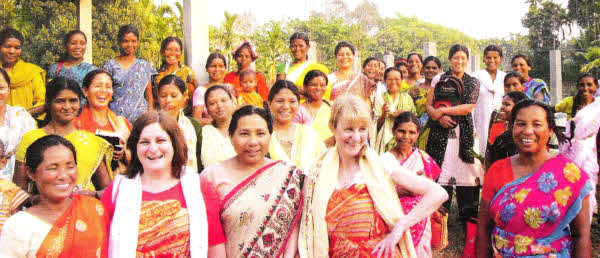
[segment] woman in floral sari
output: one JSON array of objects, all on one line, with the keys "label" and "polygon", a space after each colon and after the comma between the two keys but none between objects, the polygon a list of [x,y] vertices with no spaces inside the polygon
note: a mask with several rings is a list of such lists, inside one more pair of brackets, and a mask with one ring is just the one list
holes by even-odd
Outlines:
[{"label": "woman in floral sari", "polygon": [[355,47],[347,41],[341,41],[336,46],[334,52],[336,58],[336,62],[338,70],[333,72],[328,75],[328,80],[331,85],[331,93],[330,100],[333,101],[340,95],[348,93],[356,95],[360,97],[372,107],[374,102],[375,92],[377,86],[375,81],[372,80],[362,73],[354,71],[353,69],[355,53]]},{"label": "woman in floral sari", "polygon": [[518,54],[512,58],[511,62],[512,70],[516,72],[519,72],[524,79],[525,80],[523,92],[528,95],[528,97],[540,100],[547,104],[550,104],[549,90],[546,84],[543,80],[530,77],[529,73],[532,69],[530,59],[526,55]]},{"label": "woman in floral sari", "polygon": [[93,196],[98,196],[101,190],[107,186],[112,178],[112,171],[110,165],[114,148],[105,140],[85,130],[78,130],[75,126],[76,115],[80,109],[80,101],[83,95],[79,85],[75,80],[62,76],[54,79],[47,84],[45,109],[49,111],[41,128],[32,130],[24,134],[16,150],[16,168],[14,176],[14,181],[19,187],[30,190],[27,186],[28,179],[26,172],[26,150],[36,140],[47,135],[54,134],[62,136],[73,144],[77,153],[77,166],[78,170],[77,185],[79,190],[86,194]]},{"label": "woman in floral sari", "polygon": [[[350,95],[345,95],[338,98],[333,106],[330,124],[336,140],[336,146],[330,149],[311,170],[304,189],[305,199],[299,237],[299,249],[301,257],[390,257],[417,257],[412,237],[408,229],[431,215],[447,198],[445,190],[431,180],[420,177],[400,166],[391,171],[385,168],[377,153],[366,145],[371,121],[370,108],[360,98]],[[405,212],[398,198],[397,189],[423,196],[422,200],[409,212]]]},{"label": "woman in floral sari", "polygon": [[491,166],[486,175],[484,183],[478,223],[477,251],[478,257],[490,257],[489,241],[495,257],[591,257],[590,219],[588,195],[594,187],[588,175],[563,155],[554,156],[548,152],[546,145],[552,133],[556,133],[561,140],[564,136],[555,127],[552,109],[539,101],[527,99],[520,102],[514,107],[511,119],[513,126],[513,138],[519,149],[519,154],[496,162]]},{"label": "woman in floral sari", "polygon": [[19,212],[8,219],[3,227],[0,237],[0,244],[3,248],[3,257],[107,257],[108,247],[108,238],[107,229],[108,217],[101,203],[96,199],[76,194],[73,194],[78,176],[77,161],[75,148],[68,140],[56,135],[48,135],[37,140],[28,147],[26,152],[28,175],[35,183],[40,194],[39,202],[26,210]]},{"label": "woman in floral sari", "polygon": [[235,157],[219,162],[208,167],[201,173],[202,181],[213,186],[220,199],[220,209],[221,219],[226,239],[225,246],[228,257],[294,257],[297,251],[298,223],[300,218],[303,198],[302,191],[304,175],[291,164],[284,161],[274,161],[265,157],[273,130],[271,117],[267,111],[253,106],[244,106],[235,112],[228,131],[237,154]]},{"label": "woman in floral sari", "polygon": [[[384,153],[381,157],[386,168],[390,171],[395,171],[398,166],[403,166],[418,175],[424,176],[431,180],[436,181],[441,171],[439,167],[431,157],[423,151],[415,147],[415,144],[419,135],[420,124],[418,118],[411,112],[402,112],[394,120],[392,131],[395,139],[395,146],[388,152]],[[432,257],[431,242],[432,235],[430,218],[426,218],[410,228],[410,230],[418,257]],[[421,196],[400,195],[400,201],[404,210],[410,212],[421,199]]]}]

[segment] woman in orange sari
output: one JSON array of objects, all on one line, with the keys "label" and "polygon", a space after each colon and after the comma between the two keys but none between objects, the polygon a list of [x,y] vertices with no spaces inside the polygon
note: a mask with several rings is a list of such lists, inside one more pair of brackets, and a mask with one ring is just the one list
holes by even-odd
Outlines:
[{"label": "woman in orange sari", "polygon": [[72,193],[76,187],[77,173],[76,154],[74,146],[67,140],[57,135],[48,135],[37,140],[28,147],[26,155],[28,175],[35,183],[40,194],[39,202],[26,210],[19,212],[8,219],[3,227],[0,237],[0,246],[11,248],[3,248],[3,257],[107,257],[108,252],[107,215],[101,203],[96,199]]},{"label": "woman in orange sari", "polygon": [[294,257],[297,251],[298,223],[301,215],[302,199],[302,187],[304,176],[296,167],[284,161],[274,161],[265,157],[269,147],[269,143],[273,130],[272,119],[269,113],[263,109],[252,106],[244,106],[234,113],[229,128],[229,134],[237,155],[229,159],[214,164],[206,168],[202,173],[202,181],[214,188],[220,200],[219,210],[221,221],[226,239],[225,245],[227,257]]},{"label": "woman in orange sari", "polygon": [[[371,121],[370,108],[358,96],[347,95],[337,98],[332,110],[330,125],[336,140],[336,146],[330,149],[311,170],[304,188],[305,198],[298,245],[301,257],[401,257],[418,257],[409,228],[430,216],[447,198],[444,189],[431,180],[419,176],[400,166],[391,171],[383,166],[383,162],[374,150],[366,145]],[[398,198],[397,190],[404,190],[422,196],[422,200],[409,212],[405,213]]]},{"label": "woman in orange sari", "polygon": [[82,88],[87,100],[87,104],[83,108],[80,114],[75,120],[75,127],[80,130],[84,130],[96,134],[116,134],[120,140],[118,144],[114,146],[113,160],[111,166],[115,173],[119,174],[125,172],[125,159],[123,147],[130,132],[131,126],[128,120],[124,117],[116,115],[109,107],[109,103],[112,99],[113,93],[113,78],[105,69],[97,69],[87,74],[83,79]]}]

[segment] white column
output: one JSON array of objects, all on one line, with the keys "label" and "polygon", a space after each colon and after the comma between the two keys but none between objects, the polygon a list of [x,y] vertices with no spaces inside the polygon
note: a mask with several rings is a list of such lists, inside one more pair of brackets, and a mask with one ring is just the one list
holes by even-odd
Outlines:
[{"label": "white column", "polygon": [[549,83],[551,103],[554,104],[558,103],[562,98],[562,79],[561,50],[549,50],[550,68],[550,81]]},{"label": "white column", "polygon": [[79,5],[79,29],[85,33],[87,40],[86,51],[83,58],[86,63],[92,63],[93,59],[92,43],[93,39],[92,22],[92,0],[80,0]]},{"label": "white column", "polygon": [[471,58],[470,62],[471,68],[471,73],[473,73],[479,70],[480,70],[481,58],[479,55],[473,55]]},{"label": "white column", "polygon": [[311,41],[310,43],[310,47],[307,54],[308,56],[308,60],[312,62],[319,62],[318,57],[318,49],[317,44],[315,41]]},{"label": "white column", "polygon": [[383,56],[383,58],[384,62],[386,66],[386,69],[390,67],[394,66],[394,55],[390,53],[389,53]]},{"label": "white column", "polygon": [[425,42],[423,46],[424,54],[423,58],[424,57],[425,58],[429,56],[437,56],[437,49],[436,42]]},{"label": "white column", "polygon": [[204,67],[209,53],[209,41],[208,18],[208,0],[183,0],[184,32],[185,63],[193,69],[197,76],[200,83],[202,84],[208,81],[208,75]]}]

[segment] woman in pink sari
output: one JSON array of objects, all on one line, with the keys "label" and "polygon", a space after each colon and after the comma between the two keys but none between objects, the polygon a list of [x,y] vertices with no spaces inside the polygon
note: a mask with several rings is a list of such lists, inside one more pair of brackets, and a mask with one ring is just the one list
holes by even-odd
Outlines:
[{"label": "woman in pink sari", "polygon": [[[429,155],[415,146],[419,133],[420,126],[419,119],[411,112],[403,112],[394,119],[392,130],[395,140],[392,142],[396,145],[380,157],[388,171],[395,171],[397,167],[401,166],[418,175],[424,176],[434,181],[438,179],[441,169]],[[411,227],[410,230],[415,248],[418,257],[432,257],[431,240],[432,235],[430,218],[426,218]],[[410,212],[421,200],[421,196],[403,193],[397,188],[402,207],[406,212]]]},{"label": "woman in pink sari", "polygon": [[225,245],[227,257],[294,257],[297,251],[298,221],[300,219],[303,199],[302,190],[304,175],[292,165],[282,161],[274,161],[265,157],[269,148],[270,137],[273,131],[272,119],[268,112],[263,109],[252,106],[244,106],[234,113],[229,128],[229,134],[237,156],[208,166],[201,174],[203,184],[213,186],[220,200],[220,217],[226,240]]},{"label": "woman in pink sari", "polygon": [[511,120],[513,128],[513,138],[519,150],[519,154],[495,162],[489,169],[485,177],[482,193],[482,198],[479,212],[477,242],[477,257],[490,257],[490,240],[494,257],[591,257],[590,218],[588,196],[593,187],[588,175],[577,167],[572,161],[561,155],[555,156],[549,153],[546,146],[552,133],[556,133],[559,139],[564,139],[564,135],[555,129],[552,108],[536,100],[527,99],[517,103],[513,109]]}]

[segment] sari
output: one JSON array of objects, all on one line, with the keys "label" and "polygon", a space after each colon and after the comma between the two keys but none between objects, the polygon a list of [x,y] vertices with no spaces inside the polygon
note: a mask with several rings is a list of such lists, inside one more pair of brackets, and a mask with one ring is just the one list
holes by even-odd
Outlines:
[{"label": "sari", "polygon": [[[269,89],[267,86],[266,81],[262,73],[256,71],[256,82],[257,82],[256,86],[253,90],[259,94],[264,101],[268,100]],[[235,90],[231,93],[234,94],[242,92],[242,89],[240,84],[239,73],[237,72],[231,72],[225,75],[224,82],[233,86]]]},{"label": "sari", "polygon": [[0,179],[0,232],[2,231],[2,227],[7,219],[11,216],[13,211],[16,211],[19,206],[26,200],[29,198],[29,195],[10,180]]},{"label": "sari", "polygon": [[324,141],[334,135],[329,127],[329,122],[331,114],[331,108],[329,104],[324,101],[314,118],[313,116],[303,104],[300,105],[297,112],[292,121],[293,122],[301,124],[312,127],[317,133],[320,137],[322,141]]},{"label": "sari", "polygon": [[[47,74],[47,79],[50,80],[60,76],[64,76],[76,80],[80,87],[82,87],[82,83],[84,78],[86,74],[94,70],[99,69],[91,64],[84,62],[78,64],[68,68],[64,67],[61,62],[50,65]],[[59,68],[59,63],[61,67]]]},{"label": "sari", "polygon": [[108,217],[102,204],[94,198],[80,195],[72,195],[72,202],[65,212],[51,225],[37,217],[25,211],[21,211],[7,220],[0,239],[0,246],[11,246],[3,251],[7,257],[102,257],[108,256]]},{"label": "sari", "polygon": [[124,138],[122,139],[127,139],[129,135],[131,129],[131,125],[124,116],[117,116],[113,111],[109,109],[107,113],[108,122],[106,125],[102,126],[96,123],[93,118],[89,105],[85,105],[79,116],[75,120],[75,127],[78,129],[87,131],[95,134],[99,130],[103,131],[114,132],[118,134]]},{"label": "sari", "polygon": [[[76,183],[80,189],[94,191],[95,188],[92,182],[92,177],[102,162],[106,163],[110,178],[114,178],[110,167],[110,163],[112,159],[113,151],[113,146],[103,139],[89,132],[82,130],[77,130],[63,137],[74,145],[76,152],[78,175]],[[23,137],[17,148],[16,155],[16,160],[22,163],[26,163],[25,156],[26,150],[33,142],[42,137],[48,135],[43,129],[35,129],[26,133]]]},{"label": "sari", "polygon": [[348,80],[342,80],[338,79],[334,72],[328,75],[328,81],[332,84],[331,89],[330,100],[333,101],[339,96],[345,94],[353,94],[360,97],[369,104],[369,108],[373,106],[375,94],[375,90],[377,86],[376,83],[361,73],[357,73],[354,77]]},{"label": "sari", "polygon": [[208,211],[207,207],[214,209],[211,205],[206,203],[204,186],[200,181],[199,175],[189,167],[184,167],[179,183],[171,188],[158,193],[147,192],[142,190],[141,177],[139,173],[133,178],[118,176],[102,197],[102,201],[112,215],[110,228],[109,257],[206,257],[210,241],[209,237],[214,233],[207,222],[214,223],[207,215]]},{"label": "sari", "polygon": [[287,142],[278,138],[278,133],[273,130],[269,145],[269,150],[270,158],[274,160],[282,160],[295,165],[301,170],[306,170],[310,168],[319,156],[326,148],[325,144],[314,130],[306,125],[296,124],[294,136],[292,142]]},{"label": "sari", "polygon": [[284,162],[278,161],[269,164],[259,169],[223,197],[221,201],[221,219],[226,239],[225,246],[228,257],[280,257],[285,251],[289,240],[301,216],[303,201],[302,188],[305,175],[295,167]]},{"label": "sari", "polygon": [[0,169],[0,179],[4,179],[12,181],[13,174],[15,169],[15,154],[16,148],[24,134],[29,131],[37,128],[36,123],[32,116],[22,107],[7,105],[6,106],[6,111],[4,115],[4,125],[0,125],[0,139],[5,147],[4,155],[8,157],[8,161],[4,168]]},{"label": "sari", "polygon": [[216,128],[212,125],[206,125],[202,127],[201,150],[201,160],[203,167],[207,167],[218,162],[231,158],[237,155],[229,137],[224,135]]},{"label": "sari", "polygon": [[496,138],[506,131],[508,126],[507,127],[507,122],[499,122],[492,124],[492,125],[489,131],[488,144],[490,145],[494,144]]},{"label": "sari", "polygon": [[[324,65],[319,63],[308,61],[303,61],[305,62],[295,64],[285,63],[280,64],[277,68],[277,74],[286,74],[286,80],[292,81],[300,90],[304,89],[304,79],[306,75],[309,71],[315,70],[319,70],[325,74],[329,74],[329,69]],[[331,85],[329,84],[323,98],[329,101],[331,92]]]},{"label": "sari", "polygon": [[35,65],[19,59],[11,71],[6,71],[9,77],[11,82],[9,86],[10,88],[10,92],[7,104],[14,106],[19,106],[24,108],[27,110],[31,108],[44,105],[45,101],[45,93],[46,89],[45,84],[45,80],[46,72],[41,68]]},{"label": "sari", "polygon": [[[394,184],[389,174],[383,166],[382,161],[374,150],[367,148],[365,155],[359,160],[360,170],[359,174],[365,183],[355,184],[344,190],[354,194],[355,198],[333,198],[349,196],[336,188],[339,170],[339,158],[337,147],[332,147],[326,154],[322,155],[318,162],[311,169],[304,188],[305,199],[300,226],[300,231],[298,244],[301,257],[328,257],[332,249],[335,253],[331,256],[342,255],[359,251],[357,246],[365,247],[360,240],[356,241],[350,237],[343,238],[344,234],[329,235],[332,229],[328,224],[336,221],[332,220],[335,211],[331,208],[337,207],[350,210],[351,205],[343,205],[344,200],[365,200],[361,193],[364,185],[368,191],[368,197],[372,202],[375,209],[371,209],[371,213],[375,212],[380,216],[388,230],[393,228],[395,223],[405,214],[398,198]],[[399,242],[395,257],[417,257],[411,234],[407,230]],[[382,227],[369,222],[368,228],[360,231],[379,229],[381,234],[377,234],[382,240],[387,232],[381,231]],[[369,245],[369,250],[373,249],[376,245]],[[342,240],[347,244],[337,244]],[[341,212],[340,215],[349,214],[346,212]],[[366,208],[354,210],[370,210]],[[371,219],[370,221],[377,222],[378,220]],[[345,228],[351,230],[351,226]],[[352,234],[349,230],[346,234]]]},{"label": "sari", "polygon": [[107,70],[112,76],[114,80],[113,95],[113,99],[110,103],[110,109],[114,111],[117,115],[122,116],[133,122],[142,114],[148,110],[148,104],[145,96],[145,92],[148,84],[151,80],[151,76],[158,73],[150,63],[144,59],[136,58],[129,68],[125,69],[114,59],[110,59],[104,63],[103,68]]},{"label": "sari", "polygon": [[[431,157],[423,151],[414,147],[412,153],[400,163],[391,152],[384,153],[381,157],[384,165],[388,171],[396,171],[399,165],[416,174],[420,174],[434,181],[436,181],[441,171],[439,167]],[[426,218],[411,227],[410,230],[416,252],[418,257],[432,257],[431,240],[432,239],[431,224],[430,218]],[[421,196],[399,196],[402,207],[406,213],[410,212],[421,200]]]},{"label": "sari", "polygon": [[[187,161],[185,165],[191,167],[194,171],[198,172],[197,140],[198,136],[197,133],[196,128],[193,123],[191,118],[186,117],[183,113],[183,110],[180,110],[177,121],[179,126],[183,133],[187,147],[188,156]],[[194,119],[193,121],[197,123]]]},{"label": "sari", "polygon": [[[571,236],[568,224],[574,219],[581,209],[581,203],[593,188],[592,184],[587,175],[568,159],[560,155],[546,161],[537,171],[506,184],[497,191],[490,202],[490,215],[495,224],[491,234],[492,246],[496,257],[570,257],[572,251]],[[492,165],[487,176],[491,178],[497,174],[508,173],[512,174],[509,157]],[[490,193],[489,187],[484,186],[484,193]]]},{"label": "sari", "polygon": [[[153,91],[155,91],[153,94],[158,94],[157,89],[158,84],[162,78],[168,75],[173,74],[179,77],[185,82],[187,87],[186,91],[187,99],[189,100],[193,100],[193,94],[198,85],[197,84],[197,78],[193,70],[189,67],[185,65],[181,65],[181,67],[170,73],[166,71],[159,71],[158,73],[152,81],[153,87]],[[155,99],[158,97],[155,95]]]},{"label": "sari", "polygon": [[544,96],[543,102],[549,105],[550,103],[549,90],[546,84],[543,80],[539,79],[530,78],[530,80],[524,83],[524,88],[523,92],[530,98],[535,98],[535,95],[539,93],[539,92],[543,92],[543,96]]},{"label": "sari", "polygon": [[408,111],[415,113],[416,109],[413,103],[411,96],[407,93],[403,92],[399,92],[398,96],[394,99],[387,90],[384,94],[375,98],[375,103],[373,109],[374,119],[372,120],[377,121],[382,115],[382,108],[386,103],[389,107],[390,113],[385,119],[382,127],[378,130],[374,146],[373,147],[378,153],[383,154],[389,150],[387,146],[389,142],[394,140],[394,134],[392,129],[395,118],[390,114],[397,110]]},{"label": "sari", "polygon": [[563,113],[567,114],[567,119],[571,119],[572,117],[573,106],[574,102],[574,98],[573,96],[569,96],[559,101],[554,108],[556,113]]}]

